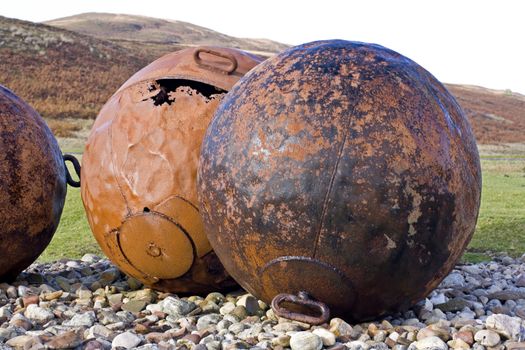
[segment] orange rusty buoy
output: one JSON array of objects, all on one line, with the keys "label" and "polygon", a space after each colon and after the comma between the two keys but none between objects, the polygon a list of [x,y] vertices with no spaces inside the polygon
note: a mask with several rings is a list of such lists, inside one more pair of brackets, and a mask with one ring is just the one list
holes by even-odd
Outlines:
[{"label": "orange rusty buoy", "polygon": [[301,320],[301,314],[286,308],[290,303],[316,310],[317,315],[305,315],[310,323],[323,322],[329,313],[310,299],[326,303],[334,314],[357,320],[365,320],[408,307],[428,294],[454,266],[474,232],[480,202],[481,176],[476,143],[466,117],[453,97],[432,75],[408,58],[378,45],[335,40],[309,43],[289,49],[259,65],[240,81],[222,101],[209,127],[202,146],[198,188],[204,224],[212,246],[227,270],[245,289],[268,303],[280,293],[298,294],[278,296],[273,305],[276,313]]},{"label": "orange rusty buoy", "polygon": [[82,197],[92,231],[105,254],[124,272],[157,289],[173,292],[202,293],[235,285],[213,252],[205,234],[198,210],[196,187],[196,177],[201,141],[211,118],[222,97],[240,78],[260,61],[257,57],[238,50],[212,47],[202,47],[182,50],[163,56],[133,75],[106,103],[96,120],[88,140],[83,157],[82,176]]},{"label": "orange rusty buoy", "polygon": [[0,222],[2,226],[0,233],[0,281],[8,281],[13,279],[42,253],[49,243],[58,225],[64,204],[66,192],[66,171],[63,158],[56,140],[45,122],[37,112],[8,89],[0,85]]}]

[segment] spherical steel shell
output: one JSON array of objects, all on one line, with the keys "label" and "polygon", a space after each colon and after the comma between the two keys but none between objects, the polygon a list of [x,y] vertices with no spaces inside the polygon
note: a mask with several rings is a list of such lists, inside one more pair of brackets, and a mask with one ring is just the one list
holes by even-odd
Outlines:
[{"label": "spherical steel shell", "polygon": [[8,281],[13,279],[36,259],[48,245],[58,225],[66,194],[66,182],[64,162],[56,140],[42,118],[35,110],[9,90],[0,85],[0,222],[2,226],[0,230],[0,281]]},{"label": "spherical steel shell", "polygon": [[203,142],[199,172],[199,195],[205,228],[212,246],[227,270],[245,289],[268,303],[277,294],[305,291],[318,300],[329,304],[333,312],[357,320],[375,317],[412,305],[430,292],[454,266],[474,232],[480,202],[481,182],[480,166],[475,140],[465,115],[451,94],[428,72],[408,58],[378,45],[335,40],[310,43],[292,48],[262,63],[242,79],[221,102]]},{"label": "spherical steel shell", "polygon": [[238,79],[259,62],[256,57],[237,50],[199,47],[180,51],[163,56],[132,76],[110,99],[99,113],[87,142],[82,165],[82,197],[92,231],[105,254],[124,272],[157,289],[173,292],[187,292],[200,293],[230,287],[234,284],[212,251],[199,216],[196,189],[196,175],[202,138],[215,109],[224,95]]}]

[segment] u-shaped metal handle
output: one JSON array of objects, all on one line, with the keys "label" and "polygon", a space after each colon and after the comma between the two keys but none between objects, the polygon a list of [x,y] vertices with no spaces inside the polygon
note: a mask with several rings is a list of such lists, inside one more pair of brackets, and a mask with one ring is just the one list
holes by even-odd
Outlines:
[{"label": "u-shaped metal handle", "polygon": [[[283,293],[274,297],[271,303],[272,309],[277,316],[313,325],[319,325],[327,322],[330,318],[330,311],[328,306],[321,302],[310,299],[306,292],[299,292],[297,296],[295,295]],[[288,303],[297,305],[308,309],[317,311],[320,314],[317,316],[313,316],[289,310],[280,305],[284,303]]]},{"label": "u-shaped metal handle", "polygon": [[[74,156],[70,154],[64,154],[63,157],[66,175],[66,181],[71,187],[75,187],[76,188],[80,187],[81,166],[77,158]],[[79,179],[79,181],[77,181],[73,180],[66,163],[67,161],[71,162],[74,168],[75,172]]]},{"label": "u-shaped metal handle", "polygon": [[[210,48],[198,48],[194,51],[193,56],[195,63],[203,68],[213,71],[228,75],[232,74],[237,69],[238,65],[237,59],[231,54],[214,50]],[[229,66],[225,67],[214,65],[214,62],[205,62],[200,56],[201,53],[208,53],[208,54],[223,58],[229,61]]]}]

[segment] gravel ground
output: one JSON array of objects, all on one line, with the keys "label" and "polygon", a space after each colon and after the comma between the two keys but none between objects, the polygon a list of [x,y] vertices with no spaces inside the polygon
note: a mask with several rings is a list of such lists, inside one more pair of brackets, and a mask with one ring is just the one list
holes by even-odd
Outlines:
[{"label": "gravel ground", "polygon": [[443,350],[447,349],[504,350],[525,349],[525,256],[518,259],[503,257],[490,262],[473,265],[458,265],[439,287],[411,310],[369,323],[350,324],[339,318],[332,318],[329,324],[312,327],[308,325],[276,317],[266,304],[241,291],[229,294],[212,293],[203,298],[196,296],[180,298],[173,294],[156,292],[143,287],[139,282],[122,274],[108,260],[86,254],[81,260],[64,260],[48,264],[33,264],[12,284],[0,283],[0,349],[58,349],[67,348],[90,349],[108,349],[112,348],[224,350],[229,349],[298,349],[405,350]]}]

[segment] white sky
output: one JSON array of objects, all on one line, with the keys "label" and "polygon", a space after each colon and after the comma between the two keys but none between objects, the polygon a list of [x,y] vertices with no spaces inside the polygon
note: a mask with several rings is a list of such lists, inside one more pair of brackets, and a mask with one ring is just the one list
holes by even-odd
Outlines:
[{"label": "white sky", "polygon": [[371,0],[349,1],[323,0],[319,1],[269,0],[258,1],[196,0],[145,0],[1,0],[0,15],[34,21],[41,21],[86,12],[104,12],[133,14],[184,21],[210,28],[233,36],[271,39],[290,44],[298,44],[315,40],[336,38],[376,43],[390,48],[412,59],[427,69],[443,82],[471,84],[497,89],[508,89],[525,94],[525,0],[461,0],[417,1]]}]

